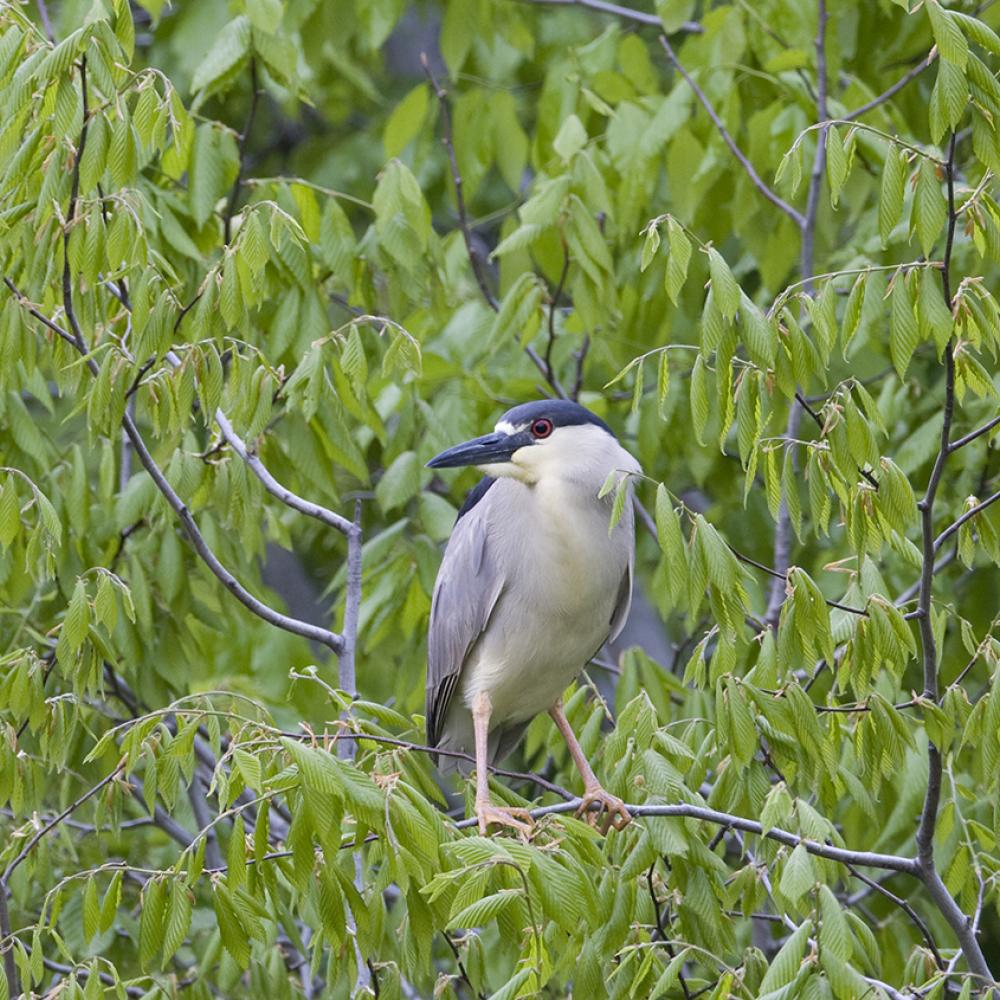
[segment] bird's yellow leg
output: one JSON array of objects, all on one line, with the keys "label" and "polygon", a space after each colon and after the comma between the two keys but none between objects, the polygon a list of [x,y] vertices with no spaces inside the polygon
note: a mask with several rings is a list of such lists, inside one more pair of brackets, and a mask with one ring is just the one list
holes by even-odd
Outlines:
[{"label": "bird's yellow leg", "polygon": [[[605,834],[612,825],[618,830],[623,829],[632,819],[624,802],[604,789],[594,773],[580,745],[566,716],[560,699],[550,708],[549,713],[566,742],[571,755],[584,781],[584,790],[581,805],[576,814],[584,814],[589,821],[599,825]],[[596,803],[600,808],[592,811],[591,806]]]},{"label": "bird's yellow leg", "polygon": [[498,807],[491,804],[488,782],[488,741],[489,723],[492,707],[489,696],[486,692],[480,692],[474,696],[472,707],[475,739],[476,785],[475,813],[478,821],[480,833],[485,836],[491,823],[507,826],[517,830],[523,837],[530,833],[532,820],[528,810],[509,807]]}]

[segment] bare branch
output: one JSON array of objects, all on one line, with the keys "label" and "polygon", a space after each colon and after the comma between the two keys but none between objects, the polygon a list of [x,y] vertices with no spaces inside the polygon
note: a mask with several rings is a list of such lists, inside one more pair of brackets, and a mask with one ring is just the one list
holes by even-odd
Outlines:
[{"label": "bare branch", "polygon": [[231,239],[231,225],[245,170],[246,149],[255,119],[259,95],[257,67],[255,59],[252,55],[249,62],[251,81],[251,90],[250,105],[246,121],[238,141],[238,171],[228,198],[223,219],[224,227],[224,243],[229,246]]},{"label": "bare branch", "polygon": [[997,415],[981,427],[950,443],[949,448],[949,453],[956,451],[989,432],[1000,423],[1000,415]]},{"label": "bare branch", "polygon": [[[459,225],[476,282],[486,303],[492,311],[498,312],[499,304],[489,287],[482,265],[482,260],[474,244],[463,192],[463,183],[454,148],[451,114],[446,91],[438,82],[431,69],[425,53],[421,53],[421,60],[426,74],[441,108],[443,127],[442,143],[447,150],[453,183],[455,187]],[[568,398],[564,389],[551,372],[543,359],[531,345],[527,343],[523,350],[559,398]]]},{"label": "bare branch", "polygon": [[556,288],[552,295],[549,307],[548,326],[548,338],[544,357],[544,361],[547,374],[546,378],[551,384],[553,377],[553,371],[551,357],[553,347],[556,339],[555,320],[558,305],[568,274],[570,266],[570,258],[568,246],[564,239],[562,243],[563,255],[563,264]]},{"label": "bare branch", "polygon": [[584,377],[584,366],[591,342],[589,334],[585,334],[580,347],[574,354],[575,360],[575,372],[573,386],[570,396],[574,401],[578,400],[583,383]]},{"label": "bare branch", "polygon": [[[765,831],[759,822],[713,809],[685,803],[675,804],[626,804],[625,807],[632,817],[685,817],[725,826],[772,839],[791,847],[802,845],[808,853],[845,864],[916,874],[916,863],[913,859],[897,855],[851,850],[820,842],[777,828],[769,828]],[[569,801],[530,810],[530,814],[535,820],[544,816],[576,812],[583,803],[583,799],[575,798]],[[478,821],[474,817],[457,822],[456,829],[474,828]],[[599,805],[595,804],[591,807],[597,809]]]},{"label": "bare branch", "polygon": [[936,553],[941,547],[961,526],[1000,499],[1000,490],[969,509],[953,522],[934,539],[932,550]]},{"label": "bare branch", "polygon": [[43,838],[60,824],[67,817],[121,774],[126,763],[122,761],[113,771],[75,800],[61,812],[44,824],[27,842],[20,852],[6,867],[0,879],[0,896],[5,894],[8,880],[13,873]]},{"label": "bare branch", "polygon": [[[214,415],[223,437],[261,482],[269,493],[289,507],[318,520],[350,538],[354,528],[351,521],[323,506],[302,498],[280,483],[269,471],[257,455],[248,448],[246,444],[234,430],[229,420],[221,409],[217,409]],[[176,366],[180,364],[180,360],[172,350],[166,356],[168,361]]]},{"label": "bare branch", "polygon": [[86,56],[81,60],[80,69],[82,100],[82,125],[72,171],[70,200],[66,220],[63,231],[63,250],[64,256],[62,276],[63,299],[66,317],[76,345],[83,355],[87,353],[81,329],[73,307],[72,292],[72,280],[69,250],[70,232],[75,221],[80,185],[80,165],[85,151],[88,127],[88,105],[86,63]]},{"label": "bare branch", "polygon": [[[811,295],[814,288],[815,261],[814,256],[815,230],[825,162],[825,144],[826,126],[820,128],[810,176],[806,212],[796,218],[801,234],[800,259],[800,274],[805,293]],[[828,18],[825,0],[817,0],[817,32],[814,43],[817,61],[817,116],[820,124],[828,119],[827,88],[826,28]],[[790,514],[785,496],[782,495],[776,524],[773,562],[775,569],[784,574],[790,565],[793,545],[793,534]],[[785,595],[784,589],[777,579],[771,585],[764,622],[776,629]],[[790,405],[784,436],[787,441],[794,441],[797,437],[803,409],[803,395],[798,389]]]},{"label": "bare branch", "polygon": [[441,142],[447,151],[456,198],[459,225],[476,282],[484,299],[493,311],[498,311],[498,302],[490,289],[483,270],[481,257],[474,244],[463,193],[463,180],[458,166],[453,139],[453,130],[450,107],[447,91],[440,85],[431,69],[426,53],[421,53],[421,63],[441,109],[443,132]]},{"label": "bare branch", "polygon": [[50,43],[55,44],[55,36],[45,0],[36,0],[36,4],[41,22],[46,36]]},{"label": "bare branch", "polygon": [[858,108],[844,115],[842,120],[849,121],[856,119],[887,102],[931,65],[937,55],[937,48],[932,48],[929,54],[914,67],[884,92]]},{"label": "bare branch", "polygon": [[[636,10],[603,0],[524,0],[526,2],[538,5],[559,6],[575,6],[615,16],[625,20],[644,25],[662,29],[662,22],[657,15]],[[700,23],[693,21],[685,21],[678,30],[682,32],[693,33],[701,33],[703,29]]]},{"label": "bare branch", "polygon": [[183,524],[196,551],[211,571],[244,606],[268,623],[326,646],[339,655],[343,648],[343,637],[333,632],[278,612],[255,597],[241,585],[229,570],[220,562],[202,535],[189,508],[172,487],[151,455],[133,420],[126,414],[122,422],[140,461]]},{"label": "bare branch", "polygon": [[708,98],[680,62],[665,35],[661,35],[659,40],[670,61],[689,85],[715,125],[722,139],[741,165],[753,184],[763,196],[783,212],[801,229],[804,225],[804,219],[801,213],[775,193],[761,178],[749,160],[737,145],[715,110]]},{"label": "bare branch", "polygon": [[888,899],[905,913],[915,925],[923,937],[939,969],[945,969],[945,964],[931,933],[926,923],[906,899],[898,896],[878,881],[859,871],[854,866],[848,865],[852,876],[863,882],[873,890]]}]

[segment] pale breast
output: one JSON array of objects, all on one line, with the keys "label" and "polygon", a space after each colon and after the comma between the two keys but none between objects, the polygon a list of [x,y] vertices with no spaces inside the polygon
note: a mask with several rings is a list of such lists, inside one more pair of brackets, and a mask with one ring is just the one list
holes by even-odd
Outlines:
[{"label": "pale breast", "polygon": [[467,706],[479,690],[489,692],[495,722],[519,722],[547,710],[605,641],[623,577],[627,569],[631,545],[631,531],[625,525],[608,536],[609,507],[593,498],[551,487],[544,490],[511,483],[517,490],[536,490],[531,498],[514,496],[510,507],[511,517],[504,521],[504,537],[496,541],[508,585],[504,589],[488,628],[473,651],[463,673],[460,696]]}]

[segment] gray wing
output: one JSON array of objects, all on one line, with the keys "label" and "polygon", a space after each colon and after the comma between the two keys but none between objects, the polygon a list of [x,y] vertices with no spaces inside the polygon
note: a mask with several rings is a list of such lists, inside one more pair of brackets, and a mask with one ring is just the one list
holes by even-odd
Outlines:
[{"label": "gray wing", "polygon": [[632,511],[631,497],[626,504],[626,510],[619,527],[629,544],[629,554],[627,566],[620,583],[615,606],[611,615],[609,635],[607,641],[612,641],[617,638],[623,629],[629,613],[632,596],[635,554],[634,541],[634,515]]},{"label": "gray wing", "polygon": [[492,503],[478,501],[474,507],[458,520],[448,543],[433,592],[428,639],[428,662],[426,696],[426,723],[428,744],[438,745],[451,699],[459,684],[461,673],[470,651],[486,627],[503,589],[504,581],[490,550],[488,523]]}]

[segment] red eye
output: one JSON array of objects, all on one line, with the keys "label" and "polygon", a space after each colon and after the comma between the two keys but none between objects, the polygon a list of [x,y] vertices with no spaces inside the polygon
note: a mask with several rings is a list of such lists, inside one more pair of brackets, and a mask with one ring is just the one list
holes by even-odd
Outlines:
[{"label": "red eye", "polygon": [[542,418],[533,422],[530,429],[534,438],[539,439],[547,438],[553,432],[553,424],[548,418]]}]

